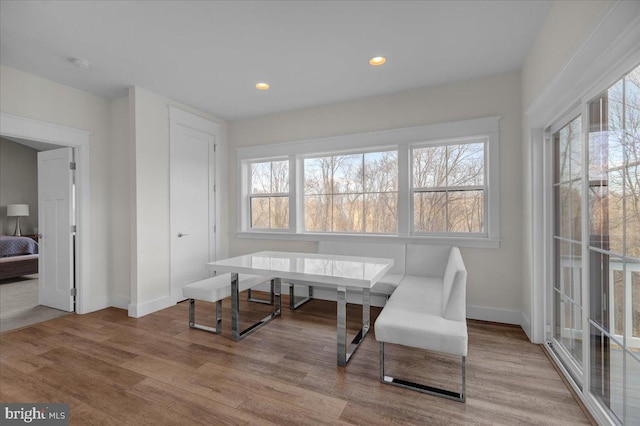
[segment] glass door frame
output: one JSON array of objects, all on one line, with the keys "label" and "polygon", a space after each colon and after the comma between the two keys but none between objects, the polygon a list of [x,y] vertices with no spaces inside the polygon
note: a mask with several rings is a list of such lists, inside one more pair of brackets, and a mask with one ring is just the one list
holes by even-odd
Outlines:
[{"label": "glass door frame", "polygon": [[[566,371],[570,375],[579,390],[588,389],[589,363],[588,333],[589,281],[588,243],[585,245],[585,235],[588,239],[588,222],[585,218],[589,211],[587,192],[588,182],[585,178],[588,161],[588,154],[585,142],[588,137],[588,130],[587,126],[588,110],[587,103],[582,102],[573,106],[545,130],[544,139],[545,168],[546,204],[545,212],[547,225],[545,233],[547,269],[545,291],[547,295],[545,299],[545,315],[548,326],[545,331],[545,341],[552,349]],[[581,299],[582,353],[582,365],[577,364],[572,356],[554,336],[554,331],[556,327],[555,308],[555,299],[557,292],[554,285],[555,275],[555,235],[556,207],[554,199],[555,149],[553,135],[579,117],[581,121],[581,161],[582,167],[580,179],[581,183],[581,239],[580,243],[581,263]]]},{"label": "glass door frame", "polygon": [[[542,168],[541,166],[543,188],[542,195],[544,216],[542,228],[544,233],[542,238],[544,270],[543,274],[544,284],[543,292],[544,330],[544,342],[549,354],[580,398],[595,418],[600,420],[607,419],[610,424],[619,424],[618,420],[609,407],[604,406],[600,400],[591,390],[591,324],[590,317],[591,301],[589,252],[590,247],[589,172],[589,104],[592,100],[612,86],[640,64],[640,52],[636,52],[607,73],[607,77],[590,87],[576,103],[544,130],[542,141]],[[583,338],[582,342],[583,356],[581,372],[578,366],[566,361],[570,357],[554,338],[555,321],[554,316],[554,226],[555,210],[553,190],[553,165],[554,157],[553,134],[566,125],[579,114],[582,118],[582,221],[581,225],[582,233],[581,245],[582,261],[582,328]],[[640,339],[628,335],[627,319],[625,314],[624,336],[607,331],[610,335],[623,342],[624,347],[638,347]],[[609,314],[612,301],[611,296],[607,301]],[[629,298],[625,297],[626,308],[629,309]],[[613,284],[610,280],[609,293]],[[622,273],[629,273],[625,268]]]}]

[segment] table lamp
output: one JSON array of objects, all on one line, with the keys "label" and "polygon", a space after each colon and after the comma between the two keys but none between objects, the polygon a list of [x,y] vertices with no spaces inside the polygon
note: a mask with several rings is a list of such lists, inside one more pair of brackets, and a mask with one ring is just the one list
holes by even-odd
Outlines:
[{"label": "table lamp", "polygon": [[20,221],[20,217],[29,216],[29,206],[26,204],[13,204],[7,206],[7,216],[10,217],[16,216],[16,227],[14,232],[14,236],[21,236]]}]

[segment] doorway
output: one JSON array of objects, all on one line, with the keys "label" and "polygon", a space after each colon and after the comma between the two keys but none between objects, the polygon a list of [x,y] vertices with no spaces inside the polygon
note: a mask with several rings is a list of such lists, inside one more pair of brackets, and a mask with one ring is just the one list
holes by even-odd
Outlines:
[{"label": "doorway", "polygon": [[7,138],[49,144],[58,147],[72,147],[75,154],[75,197],[76,213],[75,264],[72,272],[75,277],[75,312],[81,314],[91,312],[91,250],[91,219],[90,152],[90,133],[85,131],[0,112],[0,136]]},{"label": "doorway", "polygon": [[182,288],[185,284],[206,278],[210,275],[207,263],[216,259],[215,239],[215,151],[217,132],[217,124],[173,107],[170,110],[170,242],[171,298],[174,303],[184,299],[182,295]]},{"label": "doorway", "polygon": [[[73,218],[71,169],[69,162],[64,159],[72,156],[72,148],[14,138],[0,138],[0,205],[4,206],[2,217],[2,235],[0,244],[0,331],[12,330],[62,316],[74,311],[74,299],[70,293],[73,286],[73,237],[64,222],[70,222]],[[66,178],[67,185],[56,178],[56,174]],[[63,161],[50,161],[59,158]]]}]

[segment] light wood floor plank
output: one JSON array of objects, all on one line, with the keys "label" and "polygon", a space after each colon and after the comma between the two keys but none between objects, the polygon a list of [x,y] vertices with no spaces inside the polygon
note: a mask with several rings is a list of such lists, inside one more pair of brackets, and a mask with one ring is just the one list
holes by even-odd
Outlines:
[{"label": "light wood floor plank", "polygon": [[[240,342],[231,340],[229,299],[223,303],[223,331],[220,336],[188,328],[188,305],[183,303],[139,319],[129,318],[125,311],[113,308],[85,315],[71,315],[0,335],[0,396],[3,402],[70,402],[72,424],[144,424],[165,425],[200,424],[431,424],[511,425],[516,424],[589,424],[590,419],[586,417],[539,346],[531,344],[519,327],[469,321],[469,355],[467,359],[467,403],[463,404],[379,383],[379,346],[372,330],[346,368],[336,366],[336,302],[314,300],[293,313],[287,309],[288,297],[283,297],[282,316]],[[430,385],[443,386],[455,390],[459,385],[459,358],[389,345],[387,367],[400,377],[416,378]],[[245,325],[271,311],[269,306],[249,303],[243,299],[241,305]],[[356,305],[347,305],[348,332],[353,336],[358,329],[362,309]],[[214,305],[198,303],[198,322],[211,324],[214,319]],[[380,313],[380,308],[372,308],[372,321]]]}]

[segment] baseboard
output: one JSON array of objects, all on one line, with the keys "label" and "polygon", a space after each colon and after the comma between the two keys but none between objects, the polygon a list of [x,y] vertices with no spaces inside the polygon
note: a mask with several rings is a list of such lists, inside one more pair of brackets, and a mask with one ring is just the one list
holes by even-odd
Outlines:
[{"label": "baseboard", "polygon": [[521,321],[520,323],[521,327],[531,342],[533,342],[533,340],[531,334],[531,326],[530,319],[523,313],[521,313]]},{"label": "baseboard", "polygon": [[[525,332],[530,331],[530,326],[529,321],[523,322],[525,319],[521,311],[471,305],[467,305],[467,318],[471,319],[517,325],[522,326]],[[318,287],[314,287],[314,299],[318,299],[336,301],[336,292],[335,290]],[[362,304],[362,295],[356,292],[347,292],[347,303]],[[371,306],[384,306],[386,300],[385,296],[371,295]],[[269,291],[269,286],[267,283],[255,287],[256,290],[265,291]],[[281,290],[282,294],[287,294],[289,290],[289,284],[283,282]],[[307,296],[306,286],[300,286],[298,291],[301,296]]]},{"label": "baseboard", "polygon": [[522,321],[522,313],[519,311],[488,307],[477,306],[473,305],[467,305],[467,318],[471,319],[516,325],[521,325]]},{"label": "baseboard", "polygon": [[86,311],[82,313],[86,313],[95,312],[104,309],[105,309],[111,306],[110,303],[109,299],[105,297],[106,298],[101,298],[98,300],[92,300],[91,309],[89,312]]},{"label": "baseboard", "polygon": [[110,296],[109,299],[109,305],[110,307],[114,307],[122,309],[128,309],[130,304],[130,299],[129,297],[119,296]]},{"label": "baseboard", "polygon": [[128,315],[131,317],[138,318],[149,314],[166,308],[171,306],[175,304],[172,300],[170,296],[166,296],[139,304],[128,304]]}]

